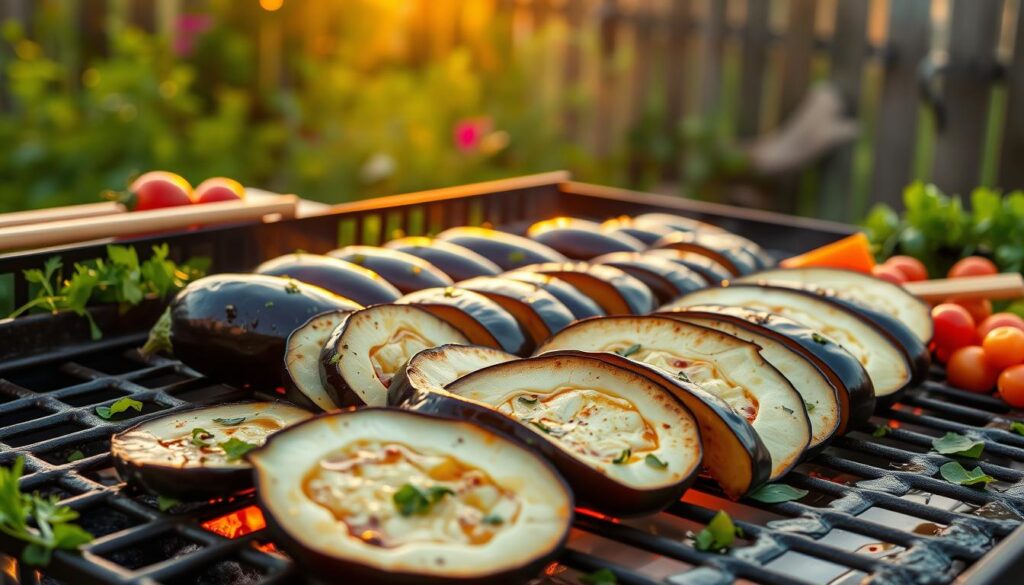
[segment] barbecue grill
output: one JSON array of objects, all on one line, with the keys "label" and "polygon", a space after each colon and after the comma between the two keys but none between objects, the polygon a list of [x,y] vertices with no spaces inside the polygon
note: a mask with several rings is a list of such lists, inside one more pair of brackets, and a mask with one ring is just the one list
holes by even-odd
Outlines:
[{"label": "barbecue grill", "polygon": [[[1008,430],[1019,416],[998,399],[957,390],[944,383],[942,370],[933,369],[930,379],[871,420],[875,426],[855,430],[791,472],[784,482],[810,491],[802,500],[773,505],[728,501],[711,481],[700,481],[683,499],[661,514],[625,521],[580,510],[566,553],[537,582],[577,583],[576,574],[609,567],[623,584],[790,583],[972,583],[1020,582],[1014,573],[1024,566],[1024,438]],[[80,524],[98,537],[80,555],[59,551],[42,573],[17,562],[18,542],[0,537],[4,572],[19,583],[203,584],[208,583],[266,584],[302,581],[301,572],[276,546],[252,495],[176,506],[162,512],[156,498],[131,492],[115,476],[109,454],[110,435],[143,420],[189,406],[241,399],[247,392],[211,381],[176,360],[159,357],[143,360],[136,351],[162,307],[152,302],[119,316],[113,307],[99,307],[93,312],[106,337],[92,343],[84,320],[71,315],[38,315],[0,323],[0,466],[25,457],[24,490],[56,495],[81,514]],[[246,271],[267,258],[301,249],[317,253],[350,243],[378,244],[400,232],[412,236],[453,226],[487,224],[516,231],[533,221],[560,214],[597,219],[651,211],[673,212],[712,222],[757,241],[777,254],[801,252],[851,233],[850,226],[569,182],[562,172],[344,204],[324,215],[259,225],[229,225],[129,240],[144,254],[152,243],[169,242],[174,258],[209,256],[216,272]],[[937,477],[938,466],[950,459],[930,451],[931,438],[953,431],[986,442],[979,466],[998,480],[983,490],[956,485]],[[100,256],[106,241],[0,256],[0,277],[13,279],[16,304],[24,303],[29,292],[20,270],[41,266],[46,258],[59,253],[67,263]],[[720,508],[726,510],[744,532],[728,555],[696,551],[690,539]],[[144,403],[143,412],[128,411],[106,421],[95,415],[95,406],[108,405],[126,395]],[[888,435],[873,437],[876,427],[888,427]],[[77,450],[84,458],[68,462]]]}]

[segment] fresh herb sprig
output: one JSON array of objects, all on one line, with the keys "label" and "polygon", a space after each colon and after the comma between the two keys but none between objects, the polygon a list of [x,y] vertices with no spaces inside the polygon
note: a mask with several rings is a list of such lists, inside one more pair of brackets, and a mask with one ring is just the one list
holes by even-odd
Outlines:
[{"label": "fresh herb sprig", "polygon": [[42,497],[38,493],[26,494],[20,491],[19,483],[24,467],[24,460],[20,456],[11,467],[0,468],[0,532],[26,544],[21,556],[22,561],[29,565],[38,566],[47,566],[54,550],[75,550],[93,540],[94,536],[73,522],[80,514],[67,506],[59,506],[59,496]]},{"label": "fresh herb sprig", "polygon": [[258,445],[246,442],[232,436],[228,441],[224,442],[218,443],[218,447],[225,451],[228,462],[239,460],[248,452],[258,447]]},{"label": "fresh herb sprig", "polygon": [[401,515],[407,517],[415,515],[427,515],[445,496],[455,494],[450,488],[442,486],[433,486],[424,490],[410,484],[405,484],[396,491],[392,498],[396,508]]},{"label": "fresh herb sprig", "polygon": [[723,510],[719,510],[703,530],[694,535],[694,545],[697,550],[712,552],[717,552],[725,550],[731,547],[737,535],[742,535],[741,529],[734,524],[730,516]]},{"label": "fresh herb sprig", "polygon": [[136,412],[141,412],[143,408],[143,403],[137,400],[132,399],[129,397],[123,397],[109,406],[98,406],[95,410],[97,415],[105,420],[109,420],[115,415],[133,408]]}]

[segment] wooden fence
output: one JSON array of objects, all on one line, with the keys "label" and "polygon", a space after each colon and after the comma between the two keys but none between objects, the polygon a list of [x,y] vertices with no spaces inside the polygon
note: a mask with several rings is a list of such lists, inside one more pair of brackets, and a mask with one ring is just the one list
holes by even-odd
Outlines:
[{"label": "wooden fence", "polygon": [[[743,202],[840,220],[855,220],[875,201],[899,204],[903,187],[915,178],[932,181],[945,191],[966,194],[980,183],[1008,189],[1024,187],[1024,0],[408,0],[418,26],[408,32],[416,58],[429,58],[472,40],[464,29],[470,12],[508,24],[512,51],[551,31],[537,78],[539,92],[579,92],[590,97],[588,108],[567,107],[562,115],[565,134],[590,150],[605,154],[627,143],[639,120],[657,103],[661,112],[655,132],[674,137],[682,120],[694,117],[713,119],[718,133],[740,142],[771,132],[791,115],[814,84],[828,80],[840,91],[847,114],[859,122],[858,137],[796,174],[771,181],[743,181],[761,196]],[[81,26],[95,29],[103,7],[120,6],[141,26],[154,30],[167,29],[161,22],[185,11],[202,11],[203,0],[81,0],[91,8]],[[279,14],[296,26],[315,26],[324,4],[313,0],[285,0]],[[0,16],[24,17],[31,10],[32,0],[5,0]],[[661,190],[679,179],[681,165],[672,160],[658,169]],[[280,59],[273,51],[261,52],[266,60]],[[728,193],[747,193],[734,184]],[[260,63],[261,72],[275,65]]]}]

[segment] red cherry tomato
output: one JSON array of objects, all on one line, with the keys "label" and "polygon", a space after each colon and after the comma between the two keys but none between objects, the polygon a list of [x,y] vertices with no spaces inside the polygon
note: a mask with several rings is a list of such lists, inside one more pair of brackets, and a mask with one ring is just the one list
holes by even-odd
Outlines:
[{"label": "red cherry tomato", "polygon": [[972,345],[957,349],[950,357],[946,365],[948,382],[955,387],[972,392],[989,392],[995,385],[1000,371],[986,362],[984,350],[980,346]]},{"label": "red cherry tomato", "polygon": [[923,263],[914,257],[901,255],[891,257],[883,263],[883,265],[890,266],[897,269],[905,275],[907,281],[919,281],[928,279],[927,269]]},{"label": "red cherry tomato", "polygon": [[1000,370],[1019,364],[1024,363],[1024,331],[1013,327],[999,327],[994,329],[986,335],[982,343],[987,362],[994,367]]},{"label": "red cherry tomato", "polygon": [[195,203],[207,203],[223,201],[233,201],[245,199],[245,192],[243,186],[238,182],[230,178],[216,177],[204,181],[195,189]]},{"label": "red cherry tomato", "polygon": [[943,303],[932,309],[932,316],[934,324],[934,334],[933,339],[936,346],[951,352],[962,347],[976,343],[976,332],[973,319],[968,311],[959,305],[950,303]]},{"label": "red cherry tomato", "polygon": [[127,195],[120,198],[131,210],[140,211],[177,206],[188,205],[192,203],[192,190],[190,184],[182,177],[174,173],[163,171],[152,171],[139,176],[130,186]]},{"label": "red cherry tomato", "polygon": [[1005,312],[1002,312],[993,314],[982,321],[977,328],[979,338],[983,339],[989,332],[998,327],[1013,327],[1024,330],[1024,319],[1013,313]]},{"label": "red cherry tomato", "polygon": [[880,264],[882,265],[877,265],[872,268],[872,275],[879,279],[887,281],[900,286],[908,280],[905,274],[900,270],[887,264]]},{"label": "red cherry tomato", "polygon": [[1024,408],[1024,365],[1016,365],[1006,369],[999,375],[997,384],[999,393],[1001,397],[1006,403],[1015,408]]},{"label": "red cherry tomato", "polygon": [[998,273],[998,268],[992,261],[986,258],[978,256],[970,256],[960,260],[953,265],[948,274],[948,278],[954,278],[989,275]]},{"label": "red cherry tomato", "polygon": [[982,322],[992,314],[992,303],[987,299],[960,299],[952,297],[945,300],[944,302],[958,305],[966,309],[971,315],[976,324]]}]

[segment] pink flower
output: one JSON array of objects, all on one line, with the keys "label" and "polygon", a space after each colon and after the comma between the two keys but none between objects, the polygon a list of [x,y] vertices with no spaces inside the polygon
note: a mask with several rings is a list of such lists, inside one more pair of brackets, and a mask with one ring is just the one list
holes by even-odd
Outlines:
[{"label": "pink flower", "polygon": [[476,150],[478,148],[483,137],[490,133],[493,125],[491,118],[487,116],[478,116],[480,117],[467,118],[460,120],[455,124],[453,132],[453,137],[456,147],[463,152],[468,152]]},{"label": "pink flower", "polygon": [[176,25],[176,31],[173,48],[176,55],[181,56],[188,56],[194,51],[196,39],[201,35],[212,27],[213,21],[211,16],[204,14],[182,14],[177,18]]}]

